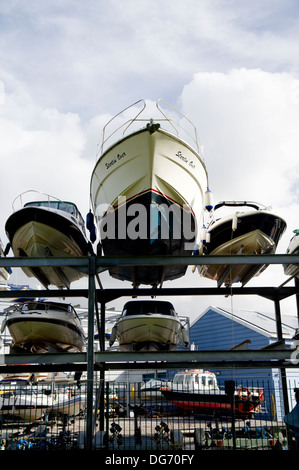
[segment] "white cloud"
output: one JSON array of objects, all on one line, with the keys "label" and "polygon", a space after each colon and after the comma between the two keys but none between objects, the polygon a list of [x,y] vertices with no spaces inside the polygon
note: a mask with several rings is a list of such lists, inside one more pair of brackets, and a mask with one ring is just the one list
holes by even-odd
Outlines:
[{"label": "white cloud", "polygon": [[210,184],[218,199],[255,200],[278,209],[285,209],[291,204],[299,204],[296,183],[299,177],[299,165],[298,161],[299,135],[297,131],[299,120],[299,103],[296,95],[299,88],[299,81],[290,74],[275,74],[258,70],[234,69],[226,73],[197,73],[189,84],[185,86],[181,97],[184,110],[196,124],[204,148],[206,161],[210,177]]},{"label": "white cloud", "polygon": [[31,100],[29,93],[19,91],[23,88],[20,83],[14,90],[6,91],[4,102],[1,106],[0,124],[1,132],[1,154],[0,158],[2,182],[0,189],[1,207],[1,238],[4,243],[4,224],[12,210],[12,202],[19,194],[30,189],[36,190],[50,194],[61,199],[67,199],[75,202],[83,213],[88,210],[89,200],[89,179],[94,161],[82,157],[82,152],[86,141],[86,137],[79,116],[73,113],[60,113],[54,109],[42,109]]},{"label": "white cloud", "polygon": [[[284,253],[288,245],[294,229],[299,227],[299,195],[298,191],[299,175],[299,163],[298,159],[299,135],[297,131],[299,122],[298,79],[290,73],[271,73],[256,69],[243,69],[231,69],[226,73],[196,73],[190,83],[184,87],[181,98],[183,110],[195,123],[204,148],[205,158],[209,174],[211,188],[214,192],[215,202],[219,200],[253,200],[272,207],[272,210],[286,220],[288,227],[279,244],[277,252]],[[283,272],[283,267],[279,266],[271,266],[258,277],[250,281],[250,286],[257,285],[263,286],[270,285],[277,286],[288,279]],[[257,301],[255,297],[245,299],[243,297],[234,299],[235,304],[252,306]],[[295,312],[294,298],[281,304],[288,313]],[[271,302],[259,299],[258,305],[266,304],[266,309],[271,307]],[[198,285],[203,285],[203,280],[198,280]],[[292,307],[288,308],[291,301]]]}]

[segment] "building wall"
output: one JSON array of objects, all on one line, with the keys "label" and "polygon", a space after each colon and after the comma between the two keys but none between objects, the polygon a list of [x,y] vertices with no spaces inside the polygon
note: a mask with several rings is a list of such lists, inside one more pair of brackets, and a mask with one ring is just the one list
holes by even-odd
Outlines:
[{"label": "building wall", "polygon": [[[201,350],[227,350],[246,340],[251,340],[248,345],[248,349],[259,349],[269,344],[269,338],[237,322],[233,317],[227,318],[216,311],[211,307],[198,321],[191,326],[190,333],[190,342],[194,344],[196,349]],[[257,386],[265,389],[265,405],[262,414],[270,417],[271,411],[271,396],[274,392],[274,387],[272,369],[256,369],[251,368],[237,369],[223,369],[219,368],[211,370],[216,373],[218,383],[223,389],[226,380],[235,380],[236,386],[240,385],[250,387]]]},{"label": "building wall", "polygon": [[211,307],[204,316],[203,316],[190,328],[190,339],[198,349],[207,350],[221,349],[226,350],[231,348],[243,341],[249,339],[251,342],[249,346],[250,349],[259,349],[269,344],[269,338],[241,324],[236,322],[232,314],[231,319],[220,314]]}]

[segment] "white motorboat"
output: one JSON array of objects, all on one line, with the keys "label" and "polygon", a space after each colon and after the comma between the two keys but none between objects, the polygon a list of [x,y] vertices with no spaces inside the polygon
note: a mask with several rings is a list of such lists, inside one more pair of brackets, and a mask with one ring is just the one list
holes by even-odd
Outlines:
[{"label": "white motorboat", "polygon": [[85,336],[83,328],[75,310],[70,304],[59,302],[53,302],[48,301],[32,301],[14,305],[5,309],[6,315],[1,327],[1,333],[7,327],[13,340],[11,347],[13,350],[17,350],[37,353],[48,352],[52,350],[70,352],[80,352],[84,349],[85,343]]},{"label": "white motorboat", "polygon": [[[90,195],[94,218],[100,233],[98,252],[102,249],[105,256],[191,255],[196,242],[197,228],[201,226],[205,201],[205,194],[210,195],[208,188],[208,175],[203,158],[200,154],[195,127],[185,116],[161,100],[157,102],[154,112],[158,112],[158,118],[146,118],[140,117],[150,105],[142,99],[124,110],[108,122],[104,129],[100,155],[91,176]],[[113,266],[109,268],[110,275],[116,279],[132,281],[136,287],[140,284],[159,285],[164,281],[179,278],[185,274],[187,266],[162,266]],[[173,118],[167,118],[161,106],[169,107],[171,116],[178,116],[180,122],[178,126]],[[116,138],[121,131],[119,139],[108,147],[111,137]],[[137,108],[139,112],[132,118],[128,117],[131,111]],[[107,129],[114,125],[119,127],[108,135]],[[182,123],[187,127],[188,132],[184,134]],[[188,135],[183,141],[181,135]],[[186,143],[192,134],[192,141]],[[140,122],[147,122],[146,126]]]},{"label": "white motorboat", "polygon": [[[86,238],[84,221],[75,203],[60,200],[48,195],[43,195],[35,191],[27,191],[16,198],[13,204],[13,213],[6,222],[5,229],[15,257],[57,257],[61,258],[70,257],[87,256],[92,250],[91,245]],[[69,288],[71,283],[83,277],[86,273],[75,267],[62,266],[44,267],[22,267],[27,276],[37,278],[46,289],[52,284],[60,288]],[[19,210],[14,209],[18,202],[22,206]],[[23,201],[30,196],[29,202]]]},{"label": "white motorboat", "polygon": [[[232,213],[218,219],[213,218],[204,231],[201,244],[197,253],[207,255],[245,255],[274,254],[278,243],[286,228],[286,223],[282,218],[256,203],[248,202],[224,201],[215,205],[214,211],[224,206],[234,207],[242,206],[243,210]],[[239,264],[232,265],[218,264],[197,266],[201,276],[217,281],[218,286],[223,284],[229,286],[234,283],[240,282],[244,286],[252,277],[257,275],[266,269],[267,265]]]},{"label": "white motorboat", "polygon": [[[6,281],[9,279],[12,272],[11,268],[7,267],[0,266],[0,281]],[[5,256],[5,251],[4,251],[2,242],[0,239],[0,259],[1,261],[1,257]]]},{"label": "white motorboat", "polygon": [[125,304],[121,315],[113,327],[108,345],[112,346],[117,339],[120,349],[126,351],[173,350],[177,349],[180,340],[186,348],[189,343],[189,333],[182,323],[173,306],[170,302],[153,300],[141,301],[130,301]]},{"label": "white motorboat", "polygon": [[[291,239],[289,245],[287,249],[286,254],[290,254],[295,255],[299,254],[299,230],[297,229],[293,231],[294,235]],[[292,264],[288,264],[283,266],[284,270],[284,273],[288,276],[294,276],[299,279],[299,265]]]},{"label": "white motorboat", "polygon": [[0,419],[17,419],[23,422],[33,422],[43,417],[51,407],[53,403],[53,399],[50,389],[46,389],[36,388],[26,381],[12,381],[9,383],[6,381],[0,383]]},{"label": "white motorboat", "polygon": [[28,380],[6,380],[0,381],[0,419],[11,418],[20,420],[26,422],[33,422],[47,415],[50,419],[54,417],[75,417],[85,410],[86,406],[86,397],[81,394],[72,394],[44,385],[33,386]]}]

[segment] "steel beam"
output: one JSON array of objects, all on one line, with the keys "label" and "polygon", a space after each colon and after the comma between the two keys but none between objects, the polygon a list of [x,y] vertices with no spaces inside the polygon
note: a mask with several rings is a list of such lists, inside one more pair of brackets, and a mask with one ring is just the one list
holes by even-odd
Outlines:
[{"label": "steel beam", "polygon": [[[212,350],[192,351],[188,350],[184,351],[180,350],[174,351],[154,351],[130,352],[114,351],[94,352],[93,359],[94,363],[124,363],[128,362],[132,363],[145,362],[151,367],[160,362],[188,362],[233,361],[256,361],[260,360],[263,361],[288,360],[296,353],[296,350],[288,349],[274,350],[266,349],[260,350]],[[0,355],[0,366],[22,365],[24,371],[24,365],[38,364],[42,368],[43,364],[50,364],[54,363],[67,365],[84,363],[88,362],[88,353],[47,353],[43,354],[18,354]]]},{"label": "steel beam", "polygon": [[[96,271],[115,266],[158,266],[162,265],[166,266],[177,265],[203,265],[222,264],[226,265],[247,264],[263,265],[274,264],[299,264],[299,255],[289,254],[261,254],[259,255],[197,255],[195,256],[191,255],[187,256],[179,255],[175,256],[171,255],[147,256],[130,257],[126,256],[109,256],[95,257]],[[0,260],[2,267],[30,267],[65,266],[85,268],[87,274],[89,267],[89,257],[66,257],[62,258],[50,257],[37,258],[7,257]]]}]

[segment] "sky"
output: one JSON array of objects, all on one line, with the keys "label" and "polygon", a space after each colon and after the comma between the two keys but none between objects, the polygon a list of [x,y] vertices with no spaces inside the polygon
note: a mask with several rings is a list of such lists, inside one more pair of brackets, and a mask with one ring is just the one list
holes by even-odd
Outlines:
[{"label": "sky", "polygon": [[[5,223],[12,211],[12,202],[20,193],[32,189],[76,202],[84,218],[90,207],[89,186],[104,123],[122,109],[142,98],[154,102],[161,98],[187,115],[195,124],[203,148],[214,200],[253,200],[272,207],[273,212],[287,220],[287,229],[278,246],[277,253],[285,253],[294,229],[299,228],[299,131],[299,3],[295,0],[184,0],[154,0],[150,2],[130,0],[53,0],[46,2],[39,0],[0,0],[0,133],[1,137],[0,234],[2,242],[6,244]],[[273,302],[257,297],[170,298],[180,314],[196,316],[210,305],[266,311],[274,311]],[[281,266],[271,266],[260,276],[250,281],[249,286],[278,286],[287,279]],[[200,277],[189,270],[184,278],[166,283],[165,287],[216,286],[213,282]],[[281,301],[282,314],[297,314],[295,298]],[[103,287],[126,287],[130,285],[102,275]],[[23,282],[35,287],[35,279],[24,278],[18,269],[11,278],[11,282]],[[120,309],[125,300],[120,298],[114,305]]]}]

